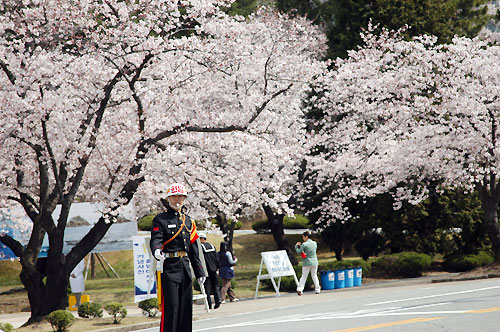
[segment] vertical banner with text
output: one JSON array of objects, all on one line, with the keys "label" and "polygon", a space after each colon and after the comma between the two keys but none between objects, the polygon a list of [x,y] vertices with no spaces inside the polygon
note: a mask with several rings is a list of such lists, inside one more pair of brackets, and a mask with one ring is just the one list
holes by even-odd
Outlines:
[{"label": "vertical banner with text", "polygon": [[134,267],[135,300],[133,301],[136,303],[149,298],[156,298],[156,282],[154,273],[151,272],[152,264],[149,252],[149,241],[146,241],[146,238],[142,236],[133,236],[133,245]]}]

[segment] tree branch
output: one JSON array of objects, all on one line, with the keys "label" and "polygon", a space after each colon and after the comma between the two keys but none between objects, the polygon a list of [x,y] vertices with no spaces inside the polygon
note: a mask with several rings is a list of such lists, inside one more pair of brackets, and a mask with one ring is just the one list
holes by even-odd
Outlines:
[{"label": "tree branch", "polygon": [[9,69],[7,65],[1,59],[0,62],[0,68],[4,71],[10,82],[11,82],[14,86],[16,79],[14,75]]},{"label": "tree branch", "polygon": [[21,243],[13,238],[7,234],[1,234],[0,232],[0,242],[1,242],[11,249],[14,254],[18,257],[22,257],[23,253],[23,247]]}]

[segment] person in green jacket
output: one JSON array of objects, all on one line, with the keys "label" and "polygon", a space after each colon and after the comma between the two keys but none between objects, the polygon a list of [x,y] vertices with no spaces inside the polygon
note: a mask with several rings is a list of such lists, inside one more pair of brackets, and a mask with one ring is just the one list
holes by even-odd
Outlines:
[{"label": "person in green jacket", "polygon": [[319,281],[317,274],[318,270],[318,261],[316,253],[317,249],[317,243],[309,238],[311,237],[310,233],[306,231],[302,234],[303,242],[297,242],[295,247],[297,254],[300,254],[303,259],[302,270],[302,275],[300,279],[299,284],[297,288],[297,293],[299,296],[302,295],[308,275],[310,272],[315,288],[315,293],[319,294],[321,289]]}]

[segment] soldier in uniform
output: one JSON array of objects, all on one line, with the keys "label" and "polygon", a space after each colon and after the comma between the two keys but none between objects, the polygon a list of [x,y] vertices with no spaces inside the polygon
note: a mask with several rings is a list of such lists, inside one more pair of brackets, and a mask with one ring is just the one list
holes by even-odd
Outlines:
[{"label": "soldier in uniform", "polygon": [[208,274],[208,277],[205,284],[205,288],[209,307],[212,309],[211,294],[213,294],[215,303],[214,309],[218,309],[221,303],[217,289],[218,282],[217,273],[219,266],[216,249],[211,243],[207,242],[206,238],[206,234],[203,232],[199,232],[199,236],[202,247],[203,252]]},{"label": "soldier in uniform", "polygon": [[192,278],[190,266],[190,261],[198,282],[203,285],[205,278],[204,271],[199,256],[198,244],[196,242],[198,236],[195,223],[184,213],[183,205],[188,193],[182,184],[175,183],[169,187],[166,196],[166,211],[155,216],[152,223],[150,247],[153,254],[160,264],[163,263],[163,273],[161,273],[161,307],[162,315],[161,319],[160,332],[192,332]]}]

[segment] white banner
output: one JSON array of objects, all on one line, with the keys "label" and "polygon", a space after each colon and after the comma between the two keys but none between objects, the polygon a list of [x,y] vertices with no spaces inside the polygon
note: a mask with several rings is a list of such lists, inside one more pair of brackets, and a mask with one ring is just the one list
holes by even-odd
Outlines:
[{"label": "white banner", "polygon": [[153,266],[152,265],[149,246],[149,238],[142,236],[132,236],[133,244],[134,268],[135,299],[134,302],[136,303],[149,298],[157,298],[155,272],[152,270]]}]

